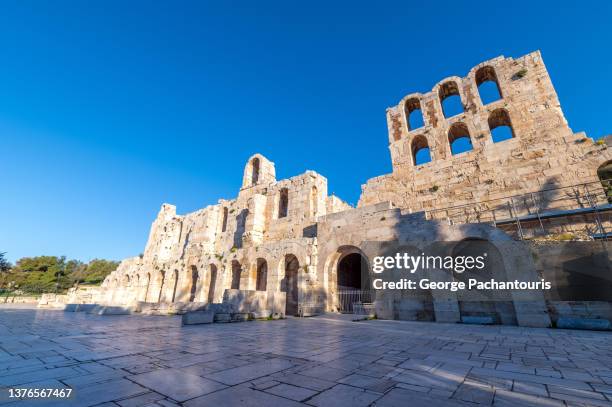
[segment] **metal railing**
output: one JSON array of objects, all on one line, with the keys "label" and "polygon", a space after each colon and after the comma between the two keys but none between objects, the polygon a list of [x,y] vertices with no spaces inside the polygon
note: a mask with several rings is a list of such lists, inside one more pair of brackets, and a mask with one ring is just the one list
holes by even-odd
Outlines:
[{"label": "metal railing", "polygon": [[354,305],[357,303],[371,303],[373,298],[372,292],[370,290],[350,289],[339,289],[337,295],[337,303],[338,311],[342,313],[354,313]]},{"label": "metal railing", "polygon": [[545,235],[551,232],[546,224],[546,220],[563,217],[568,218],[581,215],[585,221],[585,227],[587,234],[593,237],[605,239],[611,238],[609,231],[611,222],[612,206],[612,179],[569,186],[546,189],[535,192],[505,197],[469,204],[425,211],[427,219],[440,220],[446,220],[450,224],[479,223],[488,223],[503,229],[511,229],[519,240],[526,238],[526,226],[529,230],[528,235]]}]

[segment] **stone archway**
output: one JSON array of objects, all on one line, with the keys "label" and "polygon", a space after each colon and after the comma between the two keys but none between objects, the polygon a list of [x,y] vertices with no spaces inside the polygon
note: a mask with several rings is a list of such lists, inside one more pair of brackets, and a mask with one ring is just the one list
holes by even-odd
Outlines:
[{"label": "stone archway", "polygon": [[285,311],[285,315],[297,315],[298,311],[299,297],[299,269],[300,267],[299,262],[296,256],[292,254],[286,254],[284,258],[284,277],[281,283],[281,291],[286,292]]},{"label": "stone archway", "polygon": [[[459,290],[457,296],[459,308],[460,318],[469,317],[493,317],[493,322],[506,325],[517,325],[517,318],[512,296],[509,292],[502,290]],[[452,254],[453,258],[470,256],[474,257],[486,255],[485,267],[481,270],[465,271],[461,273],[453,272],[454,280],[463,281],[467,284],[469,279],[475,279],[479,281],[488,281],[492,279],[499,281],[508,281],[507,275],[502,255],[497,247],[490,241],[477,238],[467,238],[460,241],[453,247]]]},{"label": "stone archway", "polygon": [[368,303],[372,302],[372,292],[369,261],[360,248],[353,246],[342,246],[335,251],[327,260],[326,265],[329,271],[329,281],[331,309],[336,311],[349,313],[353,311],[353,303]]},{"label": "stone archway", "polygon": [[149,294],[149,289],[150,285],[151,275],[150,273],[147,273],[145,277],[146,281],[146,285],[145,287],[143,301],[146,302],[147,302]]},{"label": "stone archway", "polygon": [[255,289],[258,291],[266,291],[267,283],[268,270],[267,261],[262,258],[258,258],[256,262],[256,272],[255,281],[256,285]]},{"label": "stone archway", "polygon": [[158,276],[159,280],[159,290],[157,303],[161,303],[163,298],[165,300],[164,296],[165,280],[165,270],[161,270]]},{"label": "stone archway", "polygon": [[178,282],[178,276],[179,278],[178,271],[179,270],[174,270],[173,274],[173,278],[171,295],[170,302],[175,302],[176,298],[176,294]]}]

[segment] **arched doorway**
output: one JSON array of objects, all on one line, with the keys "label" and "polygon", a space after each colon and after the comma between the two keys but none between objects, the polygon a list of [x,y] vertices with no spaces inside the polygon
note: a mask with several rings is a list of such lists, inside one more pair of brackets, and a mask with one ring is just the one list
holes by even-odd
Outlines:
[{"label": "arched doorway", "polygon": [[198,277],[199,277],[198,271],[196,266],[192,264],[191,269],[191,282],[190,293],[189,302],[194,302],[196,294]]},{"label": "arched doorway", "polygon": [[209,304],[214,302],[215,295],[215,291],[217,275],[217,269],[216,265],[212,264],[210,266],[210,280],[208,294],[208,302]]},{"label": "arched doorway", "polygon": [[256,268],[257,266],[256,275],[256,291],[266,291],[267,281],[267,264],[266,259],[258,258]]},{"label": "arched doorway", "polygon": [[300,265],[296,256],[292,254],[286,254],[284,261],[284,278],[281,282],[281,291],[286,293],[285,315],[297,315],[298,311],[299,296],[298,295],[298,273]]},{"label": "arched doorway", "polygon": [[339,250],[339,256],[336,266],[336,276],[337,298],[336,307],[339,312],[346,313],[352,313],[354,303],[372,303],[372,298],[369,263],[367,259],[359,249],[354,247],[346,247]]},{"label": "arched doorway", "polygon": [[151,275],[152,274],[148,273],[146,275],[146,286],[145,288],[143,301],[146,302],[147,302],[149,294],[149,290]]},{"label": "arched doorway", "polygon": [[233,259],[232,264],[232,272],[231,289],[238,289],[240,288],[241,266],[239,262]]},{"label": "arched doorway", "polygon": [[[513,300],[510,292],[505,290],[469,290],[459,290],[457,296],[461,318],[468,317],[492,317],[494,323],[509,325],[517,325],[517,320]],[[467,270],[461,273],[453,272],[455,281],[463,281],[467,285],[470,279],[474,279],[485,282],[493,279],[497,281],[508,281],[502,256],[498,249],[488,240],[469,238],[460,241],[453,247],[452,254],[453,258],[464,257],[472,257],[485,256],[484,268],[480,269]]]},{"label": "arched doorway", "polygon": [[171,302],[175,302],[177,285],[178,281],[178,270],[174,270],[173,275],[173,282],[172,289]]},{"label": "arched doorway", "polygon": [[157,302],[160,303],[162,300],[163,295],[165,286],[165,271],[163,270],[161,270],[159,276],[160,282],[159,287],[159,291],[158,298]]}]

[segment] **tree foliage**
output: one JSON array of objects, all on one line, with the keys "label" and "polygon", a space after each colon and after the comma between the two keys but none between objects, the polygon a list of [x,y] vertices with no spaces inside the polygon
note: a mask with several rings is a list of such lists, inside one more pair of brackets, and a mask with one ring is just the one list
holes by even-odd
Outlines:
[{"label": "tree foliage", "polygon": [[[68,260],[63,256],[48,256],[26,257],[19,259],[13,267],[5,260],[3,252],[0,258],[0,269],[3,273],[0,279],[0,289],[19,290],[29,293],[60,292],[64,291],[76,284],[100,284],[108,274],[118,266],[118,262],[100,259],[95,259],[87,263],[72,259]],[[3,261],[7,264],[6,270],[2,269]]]},{"label": "tree foliage", "polygon": [[9,271],[10,270],[12,266],[10,262],[5,258],[5,252],[0,252],[0,273],[4,273]]}]

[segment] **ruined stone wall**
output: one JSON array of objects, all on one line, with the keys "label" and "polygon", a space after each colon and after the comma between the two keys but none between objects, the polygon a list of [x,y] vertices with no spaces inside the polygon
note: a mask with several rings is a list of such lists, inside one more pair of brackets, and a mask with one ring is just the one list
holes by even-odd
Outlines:
[{"label": "ruined stone wall", "polygon": [[[235,280],[239,280],[238,286],[244,290],[261,290],[275,292],[287,289],[284,279],[287,256],[295,256],[301,271],[298,275],[299,296],[306,296],[317,279],[309,277],[308,270],[316,270],[316,221],[321,216],[351,207],[338,198],[327,196],[327,179],[312,171],[284,180],[276,181],[274,164],[257,153],[249,159],[245,167],[242,186],[236,198],[231,200],[221,199],[219,203],[185,215],[177,215],[175,205],[163,204],[152,226],[143,255],[122,261],[117,270],[107,277],[103,284],[105,303],[129,305],[139,301],[150,302],[220,302],[225,290],[231,288]],[[258,276],[264,263],[266,283],[258,282]],[[240,276],[234,277],[237,269]]]},{"label": "ruined stone wall", "polygon": [[[603,143],[594,143],[582,133],[575,134],[568,126],[555,91],[539,52],[534,52],[517,59],[499,57],[476,66],[464,77],[449,77],[436,84],[430,93],[408,95],[397,105],[387,110],[389,145],[394,173],[370,179],[362,188],[362,194],[358,206],[365,206],[389,200],[396,206],[416,211],[480,203],[487,208],[486,201],[559,187],[597,181],[597,168],[612,157],[612,151]],[[484,80],[491,80],[497,83],[501,98],[484,106],[479,96],[477,84]],[[454,90],[460,95],[464,112],[449,118],[444,117],[441,100]],[[463,129],[468,131],[473,150],[455,155],[451,153],[450,140]],[[491,134],[491,128],[504,121],[500,117],[509,118],[514,137],[494,144]],[[409,129],[407,114],[419,106],[423,114],[424,126],[416,129]],[[415,154],[421,147],[430,147],[431,162],[419,165],[415,165]]]},{"label": "ruined stone wall", "polygon": [[[569,128],[539,51],[517,59],[499,57],[476,66],[464,78],[450,77],[437,84],[430,93],[407,95],[398,105],[387,110],[392,173],[371,179],[363,186],[358,208],[353,208],[336,196],[328,196],[327,179],[312,171],[284,180],[276,180],[275,164],[259,154],[252,156],[245,165],[241,189],[235,199],[220,199],[218,203],[185,215],[178,215],[173,205],[164,204],[152,225],[144,255],[124,260],[102,285],[101,302],[127,305],[142,301],[156,303],[221,302],[226,290],[247,290],[259,298],[269,294],[270,298],[285,297],[288,309],[298,303],[333,311],[336,304],[338,263],[347,255],[358,253],[370,257],[376,253],[363,245],[368,242],[393,242],[480,239],[491,241],[503,257],[508,278],[533,278],[534,269],[523,249],[499,244],[516,238],[512,223],[499,224],[499,228],[491,227],[492,219],[482,219],[480,210],[493,208],[506,210],[509,196],[548,190],[539,195],[538,210],[589,208],[593,203],[572,187],[562,191],[558,188],[591,182],[596,190],[602,190],[597,177],[597,168],[612,159],[612,151],[606,143],[595,143],[582,133],[575,133]],[[418,298],[388,296],[380,298],[382,317],[409,319],[412,314],[432,311],[438,321],[458,321],[461,317],[462,298],[441,296],[430,298],[431,310],[418,309],[425,303]],[[549,321],[543,299],[522,298],[517,294],[511,298],[517,313],[509,319],[522,325],[546,326]],[[530,220],[536,227],[572,232],[579,223],[600,216],[584,212],[565,226],[566,219]],[[441,100],[453,93],[462,99],[463,113],[445,118]],[[493,80],[502,98],[484,105],[479,95],[478,84]],[[455,137],[468,136],[474,150],[453,155],[450,145]],[[490,131],[499,125],[510,125],[513,138],[494,143]],[[408,113],[421,109],[425,124],[419,128],[409,129]],[[460,207],[464,217],[455,222],[447,212],[438,217],[433,209]],[[432,161],[416,166],[415,152],[428,147]],[[519,209],[531,216],[532,207],[518,201]],[[605,195],[599,194],[597,203],[607,203]],[[469,213],[461,205],[472,206],[477,210]],[[506,314],[503,310],[498,313],[505,324]],[[504,217],[514,219],[515,211]],[[603,222],[609,226],[608,216]]]}]

